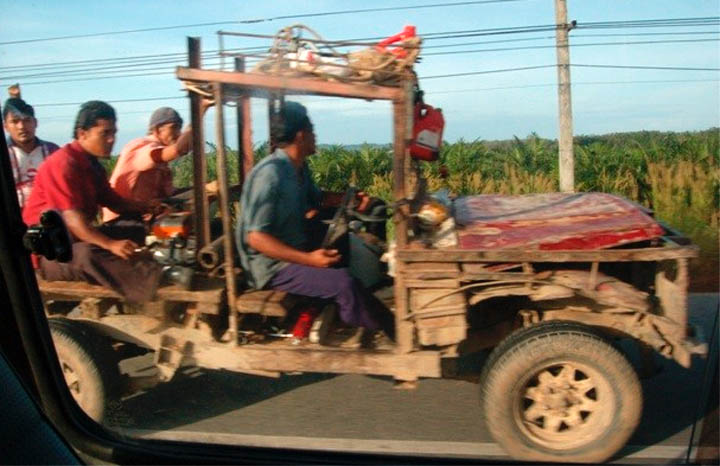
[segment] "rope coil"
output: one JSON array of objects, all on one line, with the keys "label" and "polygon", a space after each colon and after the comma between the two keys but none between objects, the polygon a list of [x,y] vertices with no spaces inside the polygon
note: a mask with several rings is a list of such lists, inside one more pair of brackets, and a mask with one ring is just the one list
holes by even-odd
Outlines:
[{"label": "rope coil", "polygon": [[[253,72],[287,76],[305,76],[309,74],[325,79],[354,82],[370,82],[387,85],[398,85],[411,69],[417,60],[420,52],[421,38],[413,37],[397,42],[394,46],[405,51],[402,57],[376,47],[370,47],[362,50],[346,53],[340,52],[313,30],[303,24],[295,24],[283,28],[276,34],[269,52],[270,56],[261,61],[253,68]],[[308,39],[302,38],[303,32],[308,32],[312,37]]]}]

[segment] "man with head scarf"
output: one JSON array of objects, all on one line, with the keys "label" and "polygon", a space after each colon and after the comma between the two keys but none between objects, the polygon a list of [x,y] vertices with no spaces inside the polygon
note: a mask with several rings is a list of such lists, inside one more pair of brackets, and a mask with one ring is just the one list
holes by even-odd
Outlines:
[{"label": "man with head scarf", "polygon": [[20,98],[18,92],[16,97],[11,97],[5,101],[2,112],[4,129],[8,133],[7,144],[11,165],[13,171],[18,200],[21,210],[32,192],[33,182],[40,164],[52,153],[59,148],[54,143],[42,140],[36,137],[37,122],[33,107]]},{"label": "man with head scarf", "polygon": [[[341,318],[346,324],[371,330],[383,330],[389,338],[394,336],[394,322],[392,314],[385,308],[350,275],[348,268],[333,268],[342,260],[338,250],[314,246],[306,227],[309,212],[315,212],[323,205],[328,206],[328,201],[335,195],[325,196],[314,183],[306,160],[316,151],[314,128],[303,105],[293,102],[285,102],[272,126],[273,138],[277,144],[276,150],[253,169],[244,184],[241,199],[241,213],[238,218],[235,239],[249,284],[256,289],[273,288],[304,296],[335,300]],[[367,203],[367,196],[362,194],[361,202]]]},{"label": "man with head scarf", "polygon": [[[163,199],[171,196],[175,190],[172,179],[172,173],[168,163],[188,153],[192,146],[192,135],[190,126],[181,131],[183,120],[176,110],[169,107],[161,107],[154,111],[150,118],[147,135],[130,141],[123,148],[110,178],[110,184],[121,196],[142,202]],[[104,223],[116,219],[119,215],[105,208],[103,214]],[[203,112],[209,105],[209,101],[203,101]]]}]

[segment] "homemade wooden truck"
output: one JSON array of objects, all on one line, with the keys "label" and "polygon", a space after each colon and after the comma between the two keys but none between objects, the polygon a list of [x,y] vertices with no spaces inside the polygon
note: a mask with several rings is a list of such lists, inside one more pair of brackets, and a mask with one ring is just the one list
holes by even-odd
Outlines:
[{"label": "homemade wooden truck", "polygon": [[[180,366],[194,366],[274,377],[287,373],[308,372],[369,374],[393,377],[399,387],[410,388],[420,379],[453,376],[450,362],[468,353],[493,350],[481,369],[479,411],[493,437],[515,458],[537,461],[596,462],[608,459],[624,445],[641,419],[642,393],[637,372],[614,342],[621,338],[637,341],[646,361],[655,352],[688,367],[693,353],[703,352],[703,346],[695,342],[687,321],[688,262],[698,251],[682,236],[654,222],[655,234],[583,249],[556,247],[548,249],[531,242],[507,247],[483,248],[472,243],[488,231],[502,240],[504,227],[488,224],[451,246],[440,248],[428,243],[418,225],[418,214],[427,198],[417,164],[407,153],[412,135],[415,76],[407,69],[391,85],[323,80],[318,77],[244,73],[240,59],[234,72],[201,69],[199,40],[189,39],[190,66],[177,68],[177,77],[189,86],[194,144],[194,185],[189,230],[196,249],[185,265],[194,269],[194,282],[188,291],[177,285],[160,287],[156,300],[143,306],[128,306],[112,290],[77,282],[38,282],[50,316],[50,325],[70,390],[91,417],[102,419],[108,399],[172,378]],[[268,99],[271,117],[285,97],[299,94],[390,101],[393,118],[393,169],[394,275],[391,308],[395,315],[396,341],[392,348],[378,349],[300,342],[278,336],[269,324],[287,321],[307,300],[278,291],[246,289],[235,252],[225,148],[225,101],[237,102],[240,184],[253,164],[249,98]],[[215,98],[217,196],[223,234],[211,236],[206,180],[207,167],[200,100],[203,92]],[[129,377],[121,361],[153,353],[155,371],[144,377]],[[552,221],[521,210],[510,212],[514,227],[540,226]],[[343,204],[334,220],[347,224],[354,211]],[[580,198],[564,196],[551,202],[574,202]],[[463,206],[472,206],[472,196]]]}]

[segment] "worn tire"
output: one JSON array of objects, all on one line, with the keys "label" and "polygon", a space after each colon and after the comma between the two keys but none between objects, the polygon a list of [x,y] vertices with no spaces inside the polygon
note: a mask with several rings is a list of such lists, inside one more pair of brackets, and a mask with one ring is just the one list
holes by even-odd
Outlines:
[{"label": "worn tire", "polygon": [[86,326],[68,319],[49,319],[49,326],[62,371],[71,394],[80,407],[95,421],[100,422],[104,420],[109,402],[114,398],[118,390],[120,378],[117,363],[113,356],[110,344],[104,339],[96,335]]},{"label": "worn tire", "polygon": [[636,373],[625,357],[607,341],[586,326],[567,322],[548,322],[520,330],[512,334],[497,346],[487,361],[481,376],[481,408],[488,429],[495,440],[514,458],[528,461],[581,462],[597,463],[607,460],[625,445],[640,421],[642,409],[642,389]]}]

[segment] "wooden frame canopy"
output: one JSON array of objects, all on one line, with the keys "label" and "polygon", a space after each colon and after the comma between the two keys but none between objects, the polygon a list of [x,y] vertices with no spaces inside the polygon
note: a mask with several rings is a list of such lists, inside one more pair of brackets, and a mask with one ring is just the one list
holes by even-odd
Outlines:
[{"label": "wooden frame canopy", "polygon": [[310,94],[315,95],[377,100],[398,100],[404,98],[404,91],[402,87],[392,87],[361,83],[350,83],[325,81],[316,78],[277,76],[254,73],[243,73],[222,71],[194,69],[186,67],[177,67],[176,74],[179,80],[206,83],[212,82],[224,84],[225,92],[229,94],[235,89],[253,97],[271,97],[273,93],[281,92],[288,95],[299,95]]}]

